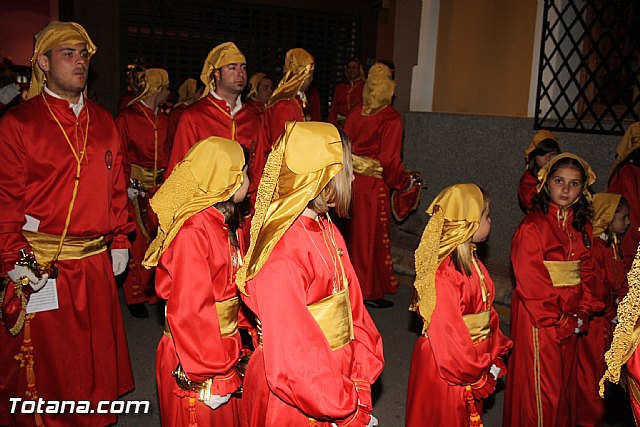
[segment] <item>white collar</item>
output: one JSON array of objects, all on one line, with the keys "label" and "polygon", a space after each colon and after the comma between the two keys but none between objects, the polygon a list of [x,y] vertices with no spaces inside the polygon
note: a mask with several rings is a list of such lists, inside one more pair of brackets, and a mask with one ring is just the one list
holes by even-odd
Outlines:
[{"label": "white collar", "polygon": [[241,97],[239,94],[236,100],[236,104],[235,108],[231,109],[231,105],[225,100],[222,98],[212,89],[210,92],[215,99],[221,100],[225,102],[231,111],[231,116],[234,116],[242,107]]},{"label": "white collar", "polygon": [[[78,103],[74,104],[68,101],[70,107],[73,111],[76,117],[78,117],[84,106],[84,96],[82,91],[79,98]],[[48,88],[46,84],[44,86],[44,91],[51,96],[58,99],[65,99],[60,96]]]}]

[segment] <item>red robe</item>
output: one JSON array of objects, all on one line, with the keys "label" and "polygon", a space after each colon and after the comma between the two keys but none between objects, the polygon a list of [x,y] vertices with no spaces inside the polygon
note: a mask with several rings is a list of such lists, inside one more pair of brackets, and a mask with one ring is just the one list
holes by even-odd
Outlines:
[{"label": "red robe", "polygon": [[628,393],[634,418],[636,425],[640,425],[640,352],[636,347],[636,349],[626,364],[628,375]]},{"label": "red robe", "polygon": [[[477,260],[485,279],[485,285],[488,297],[487,303],[482,302],[482,289],[479,275],[472,268],[472,276],[467,276],[457,271],[449,256],[441,264],[436,273],[436,288],[437,300],[428,331],[428,337],[420,336],[416,343],[412,357],[407,402],[406,427],[437,426],[469,426],[470,416],[465,396],[465,386],[478,381],[487,373],[494,362],[511,348],[512,342],[500,331],[498,314],[492,306],[495,292],[495,286],[483,264]],[[474,343],[462,316],[486,311],[490,307],[491,312],[490,317],[490,334],[488,338]],[[481,413],[481,402],[477,402],[479,412]]]},{"label": "red robe", "polygon": [[[190,426],[189,393],[179,388],[171,373],[180,362],[189,380],[202,381],[213,377],[211,393],[223,396],[234,392],[241,386],[241,379],[235,369],[240,356],[241,341],[239,332],[229,337],[222,337],[215,303],[239,296],[235,281],[235,270],[231,263],[231,246],[223,216],[216,208],[210,207],[187,220],[160,260],[157,270],[156,288],[159,296],[167,301],[167,317],[172,337],[163,336],[158,346],[156,358],[156,376],[162,423],[166,426]],[[213,410],[192,395],[195,399],[194,413],[196,426],[239,426],[238,398],[232,397],[229,402]]]},{"label": "red robe", "polygon": [[[329,112],[328,121],[342,129],[345,119],[355,106],[362,103],[362,97],[364,85],[363,79],[359,79],[354,82],[345,81],[341,82],[336,86],[333,97],[331,107]],[[343,117],[340,122],[338,118],[339,115]]]},{"label": "red robe", "polygon": [[179,119],[188,106],[188,104],[182,103],[173,107],[169,113],[168,120],[168,125],[166,141],[165,145],[167,153],[171,153]]},{"label": "red robe", "polygon": [[[168,120],[165,114],[159,111],[156,117],[154,111],[146,106],[140,101],[124,109],[116,118],[116,124],[123,144],[125,180],[129,182],[131,171],[131,163],[149,169],[166,169],[169,154],[166,148],[166,139],[168,124]],[[149,188],[145,196],[137,198],[143,224],[138,223],[133,202],[130,202],[130,214],[136,225],[135,233],[131,235],[131,249],[127,275],[123,285],[124,296],[127,304],[132,304],[148,302],[153,303],[157,302],[154,287],[154,277],[155,269],[146,269],[141,264],[150,243],[143,234],[142,227],[149,239],[154,239],[157,226],[157,220],[150,207],[149,201],[158,188]],[[154,122],[157,128],[158,141],[157,146],[157,158],[155,145]]]},{"label": "red robe", "polygon": [[136,91],[128,90],[120,99],[118,105],[118,113],[119,113],[128,107],[128,104],[139,95]]},{"label": "red robe", "polygon": [[[513,238],[511,258],[516,280],[516,286],[512,300],[511,323],[511,334],[514,344],[513,351],[509,359],[504,408],[503,426],[536,426],[539,422],[547,426],[563,426],[576,425],[576,347],[578,336],[574,334],[560,341],[556,326],[563,316],[572,312],[583,311],[590,315],[603,309],[605,305],[592,296],[594,268],[590,250],[587,245],[592,246],[591,224],[586,224],[584,233],[574,229],[571,223],[573,215],[569,212],[565,230],[557,218],[558,206],[550,204],[548,214],[538,210],[528,213],[519,226]],[[581,283],[574,286],[554,287],[547,269],[543,263],[545,261],[566,261],[581,260]]]},{"label": "red robe", "polygon": [[630,214],[629,212],[630,225],[624,235],[622,236],[620,248],[624,257],[625,268],[627,272],[630,270],[637,248],[640,242],[640,196],[640,167],[627,163],[619,167],[612,176],[609,182],[608,192],[620,194],[625,198],[629,206]]},{"label": "red robe", "polygon": [[604,355],[611,345],[613,330],[612,320],[616,315],[616,305],[615,300],[624,296],[628,287],[624,270],[624,264],[622,258],[614,259],[613,247],[606,245],[605,241],[598,237],[593,239],[592,255],[594,264],[595,280],[591,283],[595,286],[592,290],[594,297],[601,301],[605,308],[594,315],[589,325],[588,333],[578,340],[578,390],[577,407],[579,408],[577,420],[579,425],[585,427],[594,426],[602,426],[602,421],[605,409],[605,401],[598,395],[599,381],[607,370]]},{"label": "red robe", "polygon": [[405,190],[410,182],[402,161],[402,120],[400,114],[390,105],[370,117],[361,115],[362,104],[354,109],[349,116],[345,125],[345,131],[351,140],[353,154],[379,160],[383,168],[382,179],[356,173],[352,188],[352,204],[348,224],[347,241],[354,268],[360,280],[363,295],[366,300],[373,300],[381,298],[386,294],[396,292],[397,284],[393,271],[390,248],[390,190]]},{"label": "red robe", "polygon": [[310,87],[306,93],[307,100],[307,104],[304,109],[305,119],[307,121],[322,121],[321,100],[319,92],[315,87]]},{"label": "red robe", "polygon": [[519,182],[518,191],[518,199],[521,207],[525,213],[531,211],[533,208],[533,204],[532,199],[537,193],[536,188],[538,181],[536,177],[532,174],[530,170],[525,170]]},{"label": "red robe", "polygon": [[265,105],[253,97],[246,99],[244,103],[245,107],[246,108],[250,110],[255,114],[260,116],[263,114]]},{"label": "red robe", "polygon": [[[34,319],[29,321],[37,396],[46,400],[90,400],[95,410],[98,400],[114,400],[134,387],[122,317],[109,252],[105,251],[79,260],[58,261],[59,276],[56,281],[60,309],[36,313]],[[2,275],[13,268],[20,248],[30,247],[21,232],[27,214],[41,221],[37,231],[60,236],[63,230],[74,186],[77,162],[61,130],[52,117],[41,95],[15,107],[4,116],[0,125],[0,157],[4,160],[0,172],[0,258]],[[45,94],[47,101],[77,151],[82,149],[88,116],[89,122],[87,152],[82,164],[77,196],[68,228],[68,236],[89,237],[105,236],[111,239],[111,248],[128,248],[127,234],[134,228],[128,220],[126,187],[124,178],[120,142],[112,117],[106,110],[87,100],[77,119],[67,102]],[[9,414],[9,397],[25,398],[27,379],[25,370],[15,356],[20,355],[26,327],[18,336],[12,338],[4,328],[0,331],[0,364],[4,372],[0,376],[0,425],[34,425],[34,414]],[[113,424],[118,419],[116,414],[65,414],[59,415],[41,414],[47,427],[77,425],[95,426]]]},{"label": "red robe", "polygon": [[[348,426],[363,427],[369,421],[369,417],[358,404],[371,405],[370,386],[378,377],[384,367],[382,341],[380,335],[363,304],[358,281],[349,259],[344,241],[335,226],[324,221],[325,228],[331,228],[335,234],[337,246],[344,251],[342,259],[349,284],[349,293],[355,337],[350,343],[333,351],[319,326],[306,307],[330,295],[332,291],[333,270],[328,269],[323,260],[331,259],[319,225],[308,217],[300,216],[277,244],[257,276],[249,282],[243,300],[261,321],[264,347],[258,348],[251,357],[245,378],[243,400],[243,426],[260,427],[312,426],[310,418],[317,420],[316,426],[330,427],[331,421],[343,426],[347,417],[358,416]],[[357,391],[355,380],[360,384]]]}]

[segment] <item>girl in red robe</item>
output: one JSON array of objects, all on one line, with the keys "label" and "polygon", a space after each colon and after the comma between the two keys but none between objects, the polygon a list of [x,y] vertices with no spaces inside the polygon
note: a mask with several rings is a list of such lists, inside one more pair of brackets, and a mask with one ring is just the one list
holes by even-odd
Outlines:
[{"label": "girl in red robe", "polygon": [[167,300],[164,335],[158,346],[156,360],[156,375],[162,424],[168,426],[239,426],[238,398],[233,395],[241,387],[241,379],[236,369],[241,353],[241,341],[238,327],[239,299],[234,281],[235,272],[242,263],[241,240],[236,232],[240,220],[234,205],[244,199],[249,185],[246,172],[244,151],[237,142],[218,137],[209,137],[193,146],[150,202],[160,221],[158,236],[149,247],[144,263],[147,268],[157,265],[156,288],[159,296]]},{"label": "girl in red robe", "polygon": [[516,287],[512,298],[511,331],[514,347],[508,363],[509,368],[504,405],[504,426],[570,426],[576,424],[576,364],[578,334],[586,332],[591,315],[603,309],[605,305],[592,296],[594,274],[590,248],[592,244],[592,230],[589,222],[590,200],[589,186],[595,181],[595,174],[585,160],[571,153],[563,153],[553,158],[538,173],[538,193],[534,200],[534,209],[525,216],[513,237],[511,258],[516,280]]},{"label": "girl in red robe", "polygon": [[315,122],[287,122],[284,133],[275,143],[267,162],[259,188],[251,232],[251,241],[244,264],[236,279],[243,300],[255,314],[261,329],[261,345],[253,352],[244,381],[242,420],[244,426],[256,427],[317,426],[374,426],[377,422],[372,415],[371,384],[375,382],[384,366],[381,336],[364,306],[359,283],[350,261],[343,238],[326,213],[333,206],[339,215],[347,213],[350,199],[352,174],[349,143],[332,124]]},{"label": "girl in red robe", "polygon": [[558,138],[550,131],[543,129],[536,133],[525,151],[525,158],[526,168],[520,180],[518,188],[518,197],[521,208],[525,213],[533,209],[533,198],[536,194],[536,188],[538,183],[537,174],[540,169],[552,158],[561,152],[558,142]]},{"label": "girl in red robe", "polygon": [[592,253],[595,275],[592,292],[595,297],[604,304],[604,309],[594,314],[590,322],[588,333],[578,340],[578,399],[578,425],[584,427],[601,426],[605,408],[605,401],[598,394],[598,382],[605,372],[606,366],[604,354],[611,344],[613,327],[617,319],[616,310],[618,303],[626,293],[627,287],[623,261],[619,248],[619,240],[629,226],[629,209],[625,200],[619,194],[599,193],[593,196],[593,242]]},{"label": "girl in red robe", "polygon": [[459,184],[443,189],[426,212],[431,216],[416,253],[415,301],[411,308],[418,310],[424,321],[423,334],[418,339],[412,356],[406,415],[406,427],[431,426],[481,426],[482,401],[494,391],[497,379],[505,374],[506,370],[502,359],[513,343],[500,331],[498,315],[492,305],[495,289],[488,272],[475,253],[475,244],[485,240],[490,232],[489,199],[476,184]]}]

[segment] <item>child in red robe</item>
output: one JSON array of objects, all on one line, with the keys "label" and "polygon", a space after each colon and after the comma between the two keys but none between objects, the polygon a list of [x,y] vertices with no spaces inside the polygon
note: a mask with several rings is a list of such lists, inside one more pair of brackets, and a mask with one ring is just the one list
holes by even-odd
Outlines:
[{"label": "child in red robe", "polygon": [[525,160],[526,168],[520,180],[518,188],[518,197],[521,208],[525,213],[529,211],[533,208],[533,204],[532,200],[536,193],[536,188],[538,183],[537,174],[540,169],[552,158],[561,152],[558,142],[558,138],[550,131],[543,129],[537,132],[528,146],[525,151]]}]

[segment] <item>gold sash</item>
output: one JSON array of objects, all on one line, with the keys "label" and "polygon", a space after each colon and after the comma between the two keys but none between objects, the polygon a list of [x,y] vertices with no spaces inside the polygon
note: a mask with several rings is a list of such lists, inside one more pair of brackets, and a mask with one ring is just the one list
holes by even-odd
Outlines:
[{"label": "gold sash", "polygon": [[336,350],[347,344],[354,338],[353,323],[348,292],[346,288],[341,291],[307,306],[308,309],[320,327],[328,341],[332,350]]},{"label": "gold sash", "polygon": [[[135,164],[131,164],[131,179],[135,179],[139,181],[143,184],[146,189],[152,189],[154,186],[154,168],[146,168]],[[155,174],[155,181],[156,185],[161,184],[164,180],[164,174],[165,168],[156,169]]]},{"label": "gold sash", "polygon": [[[238,314],[240,306],[239,296],[237,296],[224,301],[215,303],[220,327],[221,337],[229,337],[235,335],[238,331]],[[165,304],[165,323],[163,332],[166,337],[172,338],[171,330],[170,329],[166,312],[167,309]]]},{"label": "gold sash", "polygon": [[581,263],[580,259],[575,261],[543,261],[549,273],[554,287],[560,287],[575,286],[579,284],[581,280]]},{"label": "gold sash", "polygon": [[490,331],[490,309],[482,312],[478,313],[463,315],[462,317],[471,335],[472,340],[474,343],[485,339],[489,337]]},{"label": "gold sash", "polygon": [[[60,253],[58,257],[59,260],[74,260],[86,258],[102,252],[107,249],[106,241],[103,236],[92,238],[66,236]],[[56,255],[60,241],[61,236],[23,230],[22,233],[29,243],[37,260],[41,262],[46,262],[52,260]]]},{"label": "gold sash", "polygon": [[353,164],[353,168],[354,172],[362,175],[369,176],[377,178],[382,178],[383,168],[379,161],[379,160],[363,156],[352,154]]}]

